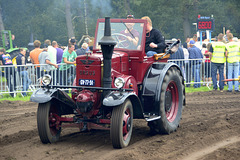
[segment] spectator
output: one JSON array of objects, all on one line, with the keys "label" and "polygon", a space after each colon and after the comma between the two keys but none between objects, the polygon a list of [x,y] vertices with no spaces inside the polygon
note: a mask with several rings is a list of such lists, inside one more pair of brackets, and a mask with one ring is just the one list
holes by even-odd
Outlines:
[{"label": "spectator", "polygon": [[217,82],[217,69],[219,72],[219,87],[221,92],[223,92],[224,86],[224,81],[223,83],[224,77],[224,64],[226,61],[225,53],[226,51],[226,47],[224,43],[222,42],[223,40],[223,35],[221,32],[218,36],[218,41],[211,44],[209,51],[210,53],[212,68],[211,72],[212,72],[213,90],[217,90],[218,89]]},{"label": "spectator", "polygon": [[74,37],[73,36],[70,40],[70,44],[71,42],[74,46],[76,51],[78,48],[78,46],[76,42],[77,42],[76,38]]},{"label": "spectator", "polygon": [[145,51],[148,57],[155,55],[154,54],[160,53],[164,53],[164,51],[166,47],[165,43],[165,39],[164,38],[159,30],[155,29],[152,27],[152,23],[151,19],[147,16],[140,18],[143,19],[147,20],[146,33]]},{"label": "spectator", "polygon": [[187,85],[186,83],[186,87],[190,87],[190,86],[189,82],[190,84],[191,74],[190,64],[188,58],[189,60],[189,54],[188,49],[184,48],[183,47],[184,56],[185,62],[184,60],[185,63],[184,68],[185,74],[185,78]]},{"label": "spectator", "polygon": [[202,41],[205,41],[207,38],[206,32],[202,32]]},{"label": "spectator", "polygon": [[[18,72],[19,72],[22,79],[23,90],[22,91],[24,92],[20,93],[23,95],[21,96],[27,96],[26,90],[27,91],[29,87],[29,86],[31,83],[31,79],[29,77],[27,69],[29,69],[24,66],[21,66],[17,68]],[[17,65],[26,65],[26,57],[25,59],[26,54],[26,50],[22,48],[20,48],[20,52],[16,58]]]},{"label": "spectator", "polygon": [[[51,41],[47,39],[46,41],[45,39],[45,43],[47,47],[47,50],[51,63],[56,64],[57,64],[57,52],[56,48],[55,48],[51,45]],[[56,67],[53,66],[52,68],[54,69]]]},{"label": "spectator", "polygon": [[[5,67],[4,70],[4,75],[7,81],[7,84],[9,88],[9,91],[12,92],[14,91],[16,84],[15,86],[16,82],[15,73],[14,67]],[[8,53],[7,55],[6,52],[4,48],[3,48],[1,49],[0,50],[0,61],[2,65],[11,66],[13,65],[11,57]],[[15,97],[15,94],[14,93],[10,93],[10,96]],[[13,79],[13,83],[11,83],[11,79]]]},{"label": "spectator", "polygon": [[[17,48],[17,46],[15,44],[15,35],[13,33],[11,36],[12,42],[12,46],[13,48]],[[8,39],[8,43],[7,48],[10,49],[10,41]]]},{"label": "spectator", "polygon": [[80,49],[77,49],[76,52],[78,56],[81,55],[85,55],[88,47],[88,44],[87,43],[83,43]]},{"label": "spectator", "polygon": [[[69,45],[69,43],[74,45],[74,47],[76,46],[76,42],[75,37],[73,37],[69,39],[68,43]],[[64,52],[68,51],[68,46],[62,51]],[[76,49],[77,48],[75,48],[75,49]]]},{"label": "spectator", "polygon": [[59,48],[58,44],[55,40],[54,42],[53,40],[52,45],[56,50],[57,51],[56,54],[56,64],[60,64],[62,59],[63,51],[61,48]]},{"label": "spectator", "polygon": [[233,37],[232,41],[233,40],[235,42],[239,42],[237,37]]},{"label": "spectator", "polygon": [[[75,51],[73,50],[75,49],[74,44],[70,43],[68,45],[68,49],[65,53],[64,51],[62,58],[62,62],[60,63],[66,63],[66,65],[61,65],[60,68],[60,78],[61,76],[60,83],[62,85],[67,84],[66,81],[67,83],[67,78],[69,73],[72,74],[73,74],[74,71],[72,69],[74,65],[75,63],[76,65],[76,59],[77,55]],[[64,82],[66,83],[63,83]]]},{"label": "spectator", "polygon": [[227,30],[225,35],[224,35],[223,39],[227,44],[229,42],[228,37],[227,35],[232,32],[229,30]]},{"label": "spectator", "polygon": [[[205,41],[207,39],[206,34],[206,32],[200,32],[201,35],[202,33],[202,41]],[[198,41],[200,41],[200,37],[198,37]]]},{"label": "spectator", "polygon": [[93,46],[89,46],[89,49],[92,53],[93,51]]},{"label": "spectator", "polygon": [[[56,54],[57,61],[56,59],[57,63],[58,64],[60,64],[62,60],[63,50],[64,49],[59,48],[58,44],[55,40],[54,42],[53,40],[52,45],[57,51],[57,56]],[[59,81],[60,79],[59,68],[57,68],[57,77],[56,75],[57,83],[61,82]],[[61,67],[60,66],[60,65],[57,66]]]},{"label": "spectator", "polygon": [[58,68],[58,65],[54,63],[51,62],[51,60],[48,50],[48,48],[44,48],[43,51],[44,52],[41,52],[39,56],[39,60],[40,64],[47,64],[49,65],[45,65],[40,67],[41,69],[41,76],[43,76],[45,74],[50,74],[50,72],[52,69],[51,65],[52,66],[55,68]]},{"label": "spectator", "polygon": [[[172,62],[177,64],[180,68],[182,70],[183,70],[183,66],[184,54],[182,47],[179,46],[178,50],[176,50],[178,51],[172,54],[170,54],[169,60],[173,60],[175,59],[178,61],[172,61]],[[176,39],[172,39],[173,42],[174,40],[174,42],[178,40]]]},{"label": "spectator", "polygon": [[[204,43],[203,42],[201,52],[203,55],[204,56],[204,55],[207,50],[207,45]],[[204,58],[205,58],[206,57],[204,57]]]},{"label": "spectator", "polygon": [[[57,52],[56,48],[55,48],[51,45],[51,41],[47,39],[46,41],[45,39],[45,43],[47,46],[47,50],[51,63],[56,64],[57,64]],[[53,78],[53,84],[56,85],[56,74],[55,74],[57,70],[56,71],[56,67],[52,65],[51,70],[51,72],[49,73]]]},{"label": "spectator", "polygon": [[87,47],[86,51],[90,51],[89,47],[91,42],[93,41],[91,39],[87,37],[87,38],[84,39],[84,43],[87,43],[88,45],[88,49]]},{"label": "spectator", "polygon": [[196,41],[192,40],[189,42],[190,46],[190,47],[188,51],[189,51],[189,59],[193,59],[190,64],[193,68],[194,72],[193,70],[194,75],[194,79],[195,85],[194,83],[194,88],[198,88],[201,87],[200,80],[200,69],[202,61],[203,60],[195,60],[198,59],[202,59],[203,57],[203,56],[199,48],[198,49],[195,45],[194,46],[195,42]]},{"label": "spectator", "polygon": [[[205,67],[204,69],[205,63],[205,55],[204,57],[205,52],[207,49],[206,44],[204,43],[202,43],[202,47],[201,52],[203,56],[204,61],[203,59],[202,63],[202,67],[203,65],[202,70],[202,77],[205,77],[204,72]],[[206,79],[202,78],[204,82],[206,81],[204,80]],[[205,83],[202,84],[205,86]]]},{"label": "spectator", "polygon": [[[207,47],[207,51],[206,49],[204,55],[205,57],[204,56],[205,59],[205,71],[204,69],[205,75],[205,81],[210,82],[211,82],[211,60],[210,62],[211,56],[210,58],[211,53],[209,53],[210,48],[211,44],[212,43],[208,43],[206,47]],[[211,86],[211,83],[208,83],[209,86]]]},{"label": "spectator", "polygon": [[[42,43],[38,40],[36,40],[35,39],[34,44],[35,49],[30,52],[30,57],[32,64],[39,64],[39,58],[38,60],[39,55],[43,50],[40,48],[41,44]],[[35,66],[37,78],[38,80],[40,77],[40,66],[38,65],[36,66]]]},{"label": "spectator", "polygon": [[200,49],[201,49],[201,46],[199,42],[198,41],[197,35],[194,35],[192,39],[193,40],[195,41],[194,46]]},{"label": "spectator", "polygon": [[[226,55],[228,64],[228,79],[238,78],[239,74],[239,62],[240,54],[239,50],[240,46],[238,42],[234,42],[232,33],[228,33],[227,36],[227,40],[228,38],[229,43],[227,43],[226,48],[227,46],[227,51]],[[239,83],[238,81],[234,81],[234,89],[235,92],[239,92]],[[229,81],[228,84],[228,92],[232,92],[233,88],[233,82],[231,81]],[[233,73],[234,70],[234,75]]]},{"label": "spectator", "polygon": [[190,40],[190,39],[191,38],[187,37],[185,42],[183,44],[183,48],[189,49],[188,48],[188,44]]}]

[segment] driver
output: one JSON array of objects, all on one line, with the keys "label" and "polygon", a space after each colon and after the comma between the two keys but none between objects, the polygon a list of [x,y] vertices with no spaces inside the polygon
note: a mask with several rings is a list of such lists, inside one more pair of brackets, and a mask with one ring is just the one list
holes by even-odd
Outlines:
[{"label": "driver", "polygon": [[[128,46],[130,45],[126,43],[131,42],[131,46],[133,43],[134,47],[132,48],[136,48],[137,44],[138,46],[139,38],[139,32],[135,29],[133,27],[135,23],[126,23],[127,28],[119,33],[121,33],[121,34],[125,35],[128,41],[129,42],[124,42],[124,44],[123,42],[124,46]],[[134,16],[133,15],[129,15],[128,14],[127,19],[134,19]],[[119,39],[124,40],[125,40],[125,37],[122,37]]]},{"label": "driver", "polygon": [[161,32],[159,30],[155,29],[152,27],[152,23],[151,19],[147,16],[145,16],[141,18],[147,20],[146,33],[145,51],[148,57],[154,56],[154,54],[160,53],[164,53],[165,48],[166,48],[164,36],[162,36]]}]

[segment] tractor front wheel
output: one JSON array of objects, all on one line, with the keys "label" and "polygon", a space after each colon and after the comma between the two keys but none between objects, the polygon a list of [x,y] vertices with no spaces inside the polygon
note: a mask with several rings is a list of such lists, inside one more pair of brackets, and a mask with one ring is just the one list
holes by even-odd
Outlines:
[{"label": "tractor front wheel", "polygon": [[121,105],[113,108],[111,120],[110,134],[112,142],[112,144],[114,148],[122,148],[127,147],[130,141],[132,133],[133,121],[133,109],[131,101],[128,99]]},{"label": "tractor front wheel", "polygon": [[38,107],[37,116],[37,123],[39,136],[42,142],[42,143],[46,144],[49,143],[53,143],[59,140],[61,131],[61,123],[60,119],[61,115],[60,115],[56,106],[50,101],[51,102],[44,103],[40,103]]}]

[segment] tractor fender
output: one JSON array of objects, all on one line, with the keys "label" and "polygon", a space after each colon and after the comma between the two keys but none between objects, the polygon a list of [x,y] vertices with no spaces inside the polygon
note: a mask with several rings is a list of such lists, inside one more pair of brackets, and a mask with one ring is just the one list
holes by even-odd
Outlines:
[{"label": "tractor fender", "polygon": [[[163,80],[166,74],[169,69],[169,68],[174,66],[175,67],[180,71],[180,75],[183,76],[183,75],[180,68],[177,64],[173,63],[168,63],[164,68],[162,71],[162,73],[160,75],[159,80],[157,84],[156,91],[156,95],[155,100],[156,102],[160,102],[160,96],[162,95],[160,95],[163,82]],[[184,84],[184,80],[182,83]]]},{"label": "tractor fender", "polygon": [[46,103],[50,101],[53,101],[58,104],[58,106],[62,107],[66,107],[68,108],[70,107],[74,109],[75,107],[76,109],[76,103],[69,97],[67,93],[59,89],[54,89],[56,88],[51,89],[47,88],[41,88],[33,92],[32,96],[30,97],[30,101],[38,103]]},{"label": "tractor fender", "polygon": [[[152,64],[146,73],[145,77],[143,81],[143,87],[142,94],[143,106],[144,110],[147,108],[149,108],[149,102],[153,102],[152,104],[155,106],[159,106],[160,102],[161,91],[163,80],[167,72],[171,67],[175,67],[179,70],[181,75],[183,75],[182,74],[181,70],[177,64],[173,63],[161,63],[157,62]],[[154,107],[152,111],[156,111]],[[183,81],[182,83],[184,83]]]},{"label": "tractor fender", "polygon": [[137,95],[133,92],[129,92],[115,91],[111,91],[103,100],[103,105],[109,107],[113,107],[118,106],[124,103],[127,98],[129,98],[130,99],[133,106],[134,118],[144,118],[143,114],[143,110],[142,105]]}]

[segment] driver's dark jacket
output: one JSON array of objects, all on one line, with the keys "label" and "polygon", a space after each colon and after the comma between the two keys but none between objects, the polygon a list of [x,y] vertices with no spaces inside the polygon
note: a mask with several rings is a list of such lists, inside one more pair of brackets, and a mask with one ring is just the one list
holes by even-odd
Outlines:
[{"label": "driver's dark jacket", "polygon": [[[153,28],[149,33],[146,33],[145,51],[147,53],[149,51],[154,51],[158,53],[164,53],[164,51],[166,47],[165,43],[165,39],[164,38],[159,30]],[[152,42],[158,45],[158,47],[156,48],[152,48],[148,45]]]}]

